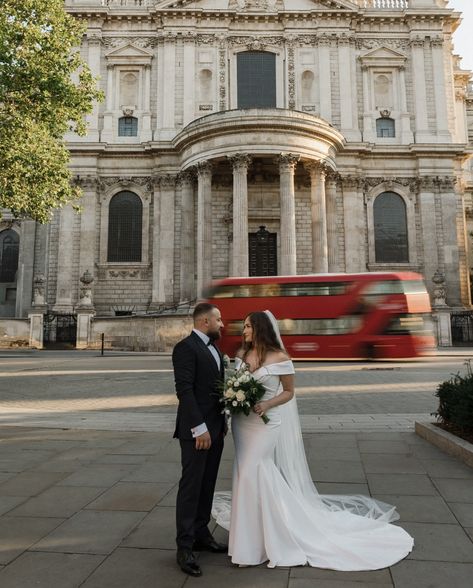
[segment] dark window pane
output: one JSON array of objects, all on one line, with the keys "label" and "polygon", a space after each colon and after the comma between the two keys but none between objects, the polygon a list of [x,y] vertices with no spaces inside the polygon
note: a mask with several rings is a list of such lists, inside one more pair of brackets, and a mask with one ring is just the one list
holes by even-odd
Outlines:
[{"label": "dark window pane", "polygon": [[376,262],[381,263],[406,263],[409,261],[408,254],[408,241],[407,228],[406,207],[403,199],[397,194],[390,192],[386,192],[379,195],[376,199],[374,203],[375,252]]},{"label": "dark window pane", "polygon": [[307,283],[277,283],[255,284],[229,285],[217,286],[207,294],[207,298],[231,298],[254,297],[282,297],[305,296],[326,296],[341,295],[346,292],[351,283],[349,282],[312,282]]},{"label": "dark window pane", "polygon": [[8,229],[0,233],[0,282],[5,283],[15,282],[16,278],[16,273],[18,268],[19,248],[19,236],[15,231]]},{"label": "dark window pane", "polygon": [[141,262],[142,237],[142,206],[141,199],[134,193],[125,191],[117,194],[111,199],[109,209],[108,259],[109,262]]},{"label": "dark window pane", "polygon": [[376,120],[377,136],[384,138],[391,138],[395,137],[395,120],[388,118],[381,118]]},{"label": "dark window pane", "polygon": [[119,119],[118,132],[119,136],[137,136],[138,132],[138,119],[135,117],[123,117]]},{"label": "dark window pane", "polygon": [[276,57],[274,53],[256,51],[238,53],[237,60],[238,105],[238,108],[276,108]]}]

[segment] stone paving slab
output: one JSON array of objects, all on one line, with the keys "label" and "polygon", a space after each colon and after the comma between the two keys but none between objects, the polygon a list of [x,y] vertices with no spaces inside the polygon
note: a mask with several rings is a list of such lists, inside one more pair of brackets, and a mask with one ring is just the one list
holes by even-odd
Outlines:
[{"label": "stone paving slab", "polygon": [[405,560],[391,568],[391,571],[395,586],[401,588],[471,588],[473,575],[473,564],[439,562],[431,561],[419,561]]},{"label": "stone paving slab", "polygon": [[[37,456],[23,472],[1,471],[0,481],[0,537],[0,587],[28,588],[39,585],[51,588],[186,588],[190,586],[264,588],[358,588],[362,586],[390,588],[465,586],[473,564],[473,488],[469,470],[454,458],[430,451],[427,443],[410,432],[306,433],[304,439],[311,471],[320,492],[327,494],[370,494],[397,505],[402,518],[398,523],[414,536],[415,547],[409,558],[389,569],[374,572],[348,573],[304,567],[300,568],[269,570],[264,565],[249,569],[235,567],[226,555],[203,553],[198,555],[204,571],[204,578],[187,578],[175,564],[175,499],[180,471],[178,443],[166,432],[157,433],[0,427],[0,452],[7,445],[12,455],[21,451],[34,452],[34,442],[39,441]],[[234,448],[229,436],[224,452],[217,489],[229,490]],[[228,533],[212,524],[216,539],[227,541]],[[11,493],[21,486],[20,481],[32,485],[19,496]],[[34,584],[35,569],[39,569],[44,584]],[[439,574],[425,572],[430,565],[439,565]],[[382,467],[383,460],[391,469]]]},{"label": "stone paving slab", "polygon": [[0,576],[2,588],[77,588],[97,567],[103,560],[105,556],[79,554],[45,553],[26,552],[8,566]]}]

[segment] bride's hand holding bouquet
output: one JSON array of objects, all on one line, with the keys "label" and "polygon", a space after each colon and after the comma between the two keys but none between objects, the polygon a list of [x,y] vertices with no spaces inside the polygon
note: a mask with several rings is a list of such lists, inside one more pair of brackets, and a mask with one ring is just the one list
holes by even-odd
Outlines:
[{"label": "bride's hand holding bouquet", "polygon": [[265,424],[269,423],[269,419],[264,413],[263,406],[265,402],[260,402],[265,393],[265,389],[262,383],[257,380],[253,377],[246,364],[242,364],[241,368],[234,370],[228,370],[229,373],[221,387],[221,398],[220,400],[223,404],[223,412],[228,415],[244,413],[248,417],[252,409],[258,414]]}]

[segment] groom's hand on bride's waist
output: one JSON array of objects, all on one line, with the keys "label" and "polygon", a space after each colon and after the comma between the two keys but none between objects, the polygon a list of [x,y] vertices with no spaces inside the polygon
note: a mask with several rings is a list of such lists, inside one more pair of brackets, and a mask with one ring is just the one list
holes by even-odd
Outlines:
[{"label": "groom's hand on bride's waist", "polygon": [[208,431],[196,437],[195,438],[195,446],[196,450],[207,450],[210,448],[211,444],[211,438],[209,433]]}]

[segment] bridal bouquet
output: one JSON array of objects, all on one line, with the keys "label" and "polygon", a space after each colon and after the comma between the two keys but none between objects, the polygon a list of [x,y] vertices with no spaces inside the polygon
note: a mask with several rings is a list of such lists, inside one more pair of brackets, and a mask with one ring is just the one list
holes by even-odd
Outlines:
[{"label": "bridal bouquet", "polygon": [[[229,373],[222,386],[220,401],[224,404],[223,412],[228,415],[243,413],[248,416],[251,410],[262,398],[265,392],[265,388],[259,381],[255,380],[244,363],[238,370],[228,370]],[[269,421],[269,418],[264,414],[260,417],[266,425]]]}]

